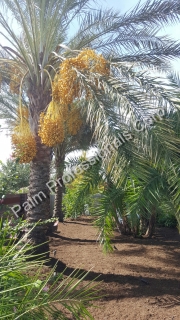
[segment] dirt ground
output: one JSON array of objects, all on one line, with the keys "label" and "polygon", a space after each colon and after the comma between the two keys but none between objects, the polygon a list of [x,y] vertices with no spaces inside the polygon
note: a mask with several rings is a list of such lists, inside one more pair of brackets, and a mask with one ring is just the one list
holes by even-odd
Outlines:
[{"label": "dirt ground", "polygon": [[128,236],[123,236],[115,231],[113,243],[117,249],[113,253],[106,255],[103,254],[102,249],[96,241],[97,237],[97,229],[92,226],[90,217],[82,217],[74,221],[66,220],[65,223],[60,223],[58,227],[58,231],[51,236],[51,251],[56,250],[56,257],[59,261],[58,267],[58,271],[62,271],[67,266],[66,275],[76,268],[80,268],[87,271],[92,267],[92,271],[88,274],[87,280],[91,280],[100,274],[99,280],[103,280],[100,285],[101,291],[105,296],[94,303],[99,308],[89,308],[95,320],[146,320],[150,319],[155,320],[180,320],[180,236],[176,229],[162,228],[156,230],[155,236],[151,239],[138,239]]}]

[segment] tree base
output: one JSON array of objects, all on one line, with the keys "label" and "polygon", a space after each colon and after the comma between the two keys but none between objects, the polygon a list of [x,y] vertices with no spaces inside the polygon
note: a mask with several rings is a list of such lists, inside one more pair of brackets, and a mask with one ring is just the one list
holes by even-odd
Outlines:
[{"label": "tree base", "polygon": [[46,235],[48,235],[48,236],[55,232],[57,232],[58,228],[58,224],[57,226],[54,226],[54,222],[52,222],[48,224],[48,226]]},{"label": "tree base", "polygon": [[25,234],[23,238],[23,242],[28,242],[32,248],[31,250],[30,248],[30,252],[34,252],[34,254],[42,254],[47,257],[49,256],[49,239],[47,235],[46,234],[47,230],[47,226],[41,225],[43,226],[36,226],[32,229],[31,230],[27,229],[25,230]]}]

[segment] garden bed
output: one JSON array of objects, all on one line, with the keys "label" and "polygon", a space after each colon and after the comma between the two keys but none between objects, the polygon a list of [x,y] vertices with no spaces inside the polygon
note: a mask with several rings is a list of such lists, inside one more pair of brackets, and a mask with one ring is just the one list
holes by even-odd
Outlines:
[{"label": "garden bed", "polygon": [[123,236],[115,231],[113,243],[116,249],[113,253],[106,255],[102,254],[102,249],[96,241],[97,237],[97,229],[92,226],[92,219],[89,217],[83,217],[76,220],[67,220],[63,223],[59,224],[58,232],[53,234],[50,238],[51,244],[51,255],[54,261],[58,258],[58,271],[62,271],[66,267],[65,275],[70,274],[76,267],[86,271],[92,269],[89,274],[87,280],[90,280],[100,275],[99,280],[102,280],[99,286],[104,297],[94,303],[98,308],[89,308],[95,320],[146,320],[150,319],[159,320],[178,320],[180,312],[180,236],[176,229],[164,228],[157,228],[155,235],[152,239],[138,239],[128,236]]}]

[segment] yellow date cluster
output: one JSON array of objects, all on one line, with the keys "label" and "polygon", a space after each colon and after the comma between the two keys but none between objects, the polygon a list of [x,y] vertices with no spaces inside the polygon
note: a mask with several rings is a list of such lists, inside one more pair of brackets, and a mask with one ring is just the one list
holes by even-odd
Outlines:
[{"label": "yellow date cluster", "polygon": [[19,162],[22,163],[28,163],[33,160],[35,156],[37,151],[35,138],[32,133],[29,126],[28,117],[29,116],[28,112],[28,108],[24,106],[22,106],[18,108],[18,118],[16,122],[16,126],[14,128],[13,133],[11,137],[12,146],[14,151],[13,155],[15,158],[19,158]]},{"label": "yellow date cluster", "polygon": [[[38,133],[41,138],[42,143],[52,147],[53,146],[62,143],[66,134],[76,135],[82,125],[82,121],[79,109],[75,106],[74,99],[80,98],[81,92],[80,82],[78,82],[77,71],[85,71],[90,73],[99,74],[105,76],[109,75],[109,69],[107,61],[100,55],[96,54],[94,50],[88,49],[84,49],[78,56],[74,58],[70,58],[65,60],[61,63],[59,72],[55,76],[52,87],[52,100],[48,107],[46,113],[41,113],[40,118],[39,127],[39,131]],[[89,92],[87,91],[87,97],[89,96]]]},{"label": "yellow date cluster", "polygon": [[21,125],[20,124],[18,129],[16,126],[16,129],[12,135],[11,140],[12,140],[12,144],[14,151],[13,155],[15,158],[19,158],[19,162],[22,163],[28,163],[33,160],[33,159],[35,156],[37,151],[36,146],[36,142],[34,137],[29,128],[29,131],[27,126],[26,129],[26,133],[24,132],[25,128],[22,129]]},{"label": "yellow date cluster", "polygon": [[76,57],[67,59],[61,63],[59,73],[56,75],[53,83],[52,94],[54,100],[61,103],[62,105],[71,104],[75,98],[78,98],[80,94],[80,87],[77,76],[77,70],[81,71],[83,70],[92,73],[99,74],[105,76],[109,75],[109,67],[107,62],[102,55],[96,54],[94,50],[89,49],[85,49]]},{"label": "yellow date cluster", "polygon": [[41,113],[40,115],[39,128],[38,134],[41,138],[42,143],[50,147],[62,143],[64,139],[64,127],[62,115],[61,115],[59,109],[58,111],[58,107],[54,101],[52,101],[49,105],[46,113]]},{"label": "yellow date cluster", "polygon": [[42,143],[48,146],[52,147],[63,142],[66,135],[70,134],[71,135],[76,135],[80,128],[82,124],[81,116],[79,111],[77,107],[72,103],[69,107],[65,106],[61,106],[53,101],[51,101],[49,105],[46,113],[40,113],[39,129],[38,134],[41,138]]}]

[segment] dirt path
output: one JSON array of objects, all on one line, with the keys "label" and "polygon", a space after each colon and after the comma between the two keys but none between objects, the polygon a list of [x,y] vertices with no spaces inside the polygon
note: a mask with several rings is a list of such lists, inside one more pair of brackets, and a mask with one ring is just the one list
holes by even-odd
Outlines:
[{"label": "dirt path", "polygon": [[73,221],[67,221],[63,224],[59,224],[58,232],[51,237],[51,250],[56,249],[56,258],[60,261],[59,266],[59,271],[66,265],[69,273],[75,268],[80,268],[87,271],[92,268],[87,280],[94,278],[100,274],[102,292],[106,296],[95,303],[98,308],[90,308],[95,320],[146,320],[150,319],[157,320],[180,320],[180,237],[177,230],[168,228],[158,229],[153,239],[136,239],[119,235],[119,233],[115,233],[114,244],[117,249],[112,254],[104,255],[98,243],[96,243],[97,231],[90,223],[90,218],[83,218]]}]

